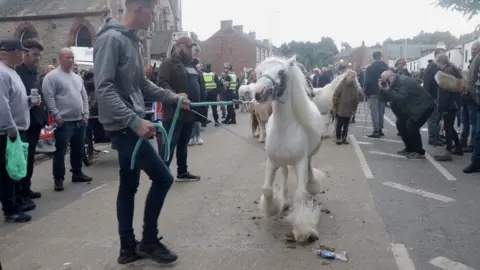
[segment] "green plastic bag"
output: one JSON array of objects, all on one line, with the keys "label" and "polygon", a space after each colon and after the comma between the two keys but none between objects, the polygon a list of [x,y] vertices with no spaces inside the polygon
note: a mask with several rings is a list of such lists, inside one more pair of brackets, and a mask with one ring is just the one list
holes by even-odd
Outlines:
[{"label": "green plastic bag", "polygon": [[10,178],[15,181],[18,181],[22,179],[26,176],[27,172],[28,148],[29,144],[22,141],[19,133],[17,130],[17,136],[14,142],[11,138],[7,136],[6,159],[6,170]]}]

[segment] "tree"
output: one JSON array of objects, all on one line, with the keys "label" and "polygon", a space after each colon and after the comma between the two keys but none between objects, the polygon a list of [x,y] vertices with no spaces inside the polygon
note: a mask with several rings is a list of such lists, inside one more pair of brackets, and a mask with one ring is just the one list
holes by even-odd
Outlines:
[{"label": "tree", "polygon": [[[452,34],[448,31],[438,31],[431,33],[422,31],[415,36],[411,38],[407,38],[407,43],[420,44],[438,44],[439,42],[443,42],[449,47],[457,45],[459,43],[459,39]],[[388,43],[401,44],[405,43],[405,39],[401,39],[395,40],[388,38],[382,43]]]},{"label": "tree", "polygon": [[316,67],[320,67],[325,66],[332,63],[332,59],[334,55],[338,54],[338,49],[335,44],[334,40],[329,37],[323,37],[317,42],[302,42],[292,41],[288,43],[285,43],[280,46],[280,50],[284,55],[288,56],[297,55],[297,60],[303,64],[308,71]]},{"label": "tree", "polygon": [[349,43],[345,42],[341,42],[341,50],[348,50],[352,49],[352,47]]},{"label": "tree", "polygon": [[476,0],[437,0],[436,3],[437,6],[445,9],[449,9],[463,13],[464,16],[468,16],[468,20],[472,19],[475,16],[479,14],[480,8],[480,1]]}]

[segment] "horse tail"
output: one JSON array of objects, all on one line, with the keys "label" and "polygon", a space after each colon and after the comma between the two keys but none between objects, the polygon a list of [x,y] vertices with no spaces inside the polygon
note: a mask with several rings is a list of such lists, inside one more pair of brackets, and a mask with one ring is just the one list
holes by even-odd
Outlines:
[{"label": "horse tail", "polygon": [[251,117],[252,129],[252,134],[255,134],[257,129],[259,125],[259,124],[256,114],[254,105],[251,110],[251,115],[250,113]]}]

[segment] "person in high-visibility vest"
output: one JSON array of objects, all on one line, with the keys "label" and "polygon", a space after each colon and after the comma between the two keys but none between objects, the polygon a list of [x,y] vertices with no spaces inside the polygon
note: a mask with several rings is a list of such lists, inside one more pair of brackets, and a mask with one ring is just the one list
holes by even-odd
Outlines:
[{"label": "person in high-visibility vest", "polygon": [[[231,101],[236,98],[237,94],[236,94],[240,85],[239,84],[238,79],[234,72],[232,70],[232,66],[229,64],[225,66],[225,76],[223,79],[223,84],[225,91],[225,97],[226,101]],[[236,113],[233,105],[227,105],[227,114],[226,119],[221,123],[226,124],[236,124]]]},{"label": "person in high-visibility vest", "polygon": [[[212,102],[213,102],[217,101],[217,97],[220,92],[220,89],[223,87],[219,78],[212,70],[211,64],[205,62],[204,66],[204,70],[203,75],[205,83],[205,87],[207,92],[207,101]],[[215,126],[219,126],[220,125],[219,120],[218,122],[219,117],[216,104],[211,106],[213,117],[215,122]]]}]

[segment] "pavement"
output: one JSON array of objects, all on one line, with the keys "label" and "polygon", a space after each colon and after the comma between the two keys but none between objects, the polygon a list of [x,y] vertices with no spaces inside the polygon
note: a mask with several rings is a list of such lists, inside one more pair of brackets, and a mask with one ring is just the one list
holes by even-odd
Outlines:
[{"label": "pavement", "polygon": [[375,203],[375,208],[382,217],[393,244],[393,250],[400,270],[433,270],[437,269],[454,270],[467,270],[480,269],[480,258],[478,254],[480,235],[479,227],[480,221],[479,198],[480,183],[478,174],[465,175],[461,170],[469,164],[471,154],[466,154],[462,157],[455,156],[453,162],[441,163],[435,161],[432,157],[442,152],[444,147],[431,147],[427,145],[428,137],[428,129],[422,128],[423,143],[428,154],[426,160],[408,160],[395,154],[404,147],[394,125],[395,117],[391,111],[387,109],[385,117],[385,137],[381,139],[371,139],[364,136],[371,133],[371,123],[367,108],[362,103],[356,117],[357,123],[351,126],[350,138],[354,140],[353,147],[359,149],[356,153],[363,166]]},{"label": "pavement", "polygon": [[[245,114],[239,114],[238,125],[227,127],[230,131],[210,126],[202,133],[205,145],[191,147],[189,153],[189,164],[191,172],[202,175],[202,181],[195,183],[175,183],[168,196],[160,220],[160,231],[168,246],[179,253],[180,259],[174,264],[173,269],[215,270],[260,269],[264,270],[337,269],[392,270],[396,268],[390,240],[381,217],[376,211],[368,181],[364,176],[360,164],[351,147],[336,147],[331,140],[325,144],[315,160],[316,167],[323,169],[328,175],[324,182],[324,194],[319,195],[319,199],[330,212],[322,215],[319,222],[320,240],[313,244],[302,246],[290,243],[287,238],[292,228],[281,218],[267,220],[262,217],[258,209],[258,201],[263,183],[265,160],[264,146],[253,139],[250,132],[249,117]],[[158,265],[148,260],[142,260],[123,267],[116,263],[119,245],[115,207],[118,184],[118,167],[114,150],[107,151],[99,156],[94,165],[83,170],[96,179],[90,184],[72,184],[66,180],[65,192],[53,193],[53,181],[51,177],[51,160],[44,161],[36,166],[32,189],[43,193],[36,210],[32,212],[33,221],[25,225],[0,223],[0,259],[5,270],[55,269],[93,269],[158,269]],[[315,251],[320,244],[348,252],[349,262],[326,261],[317,257]],[[137,197],[135,221],[136,234],[141,235],[143,205],[149,185],[147,177],[143,175]]]}]

